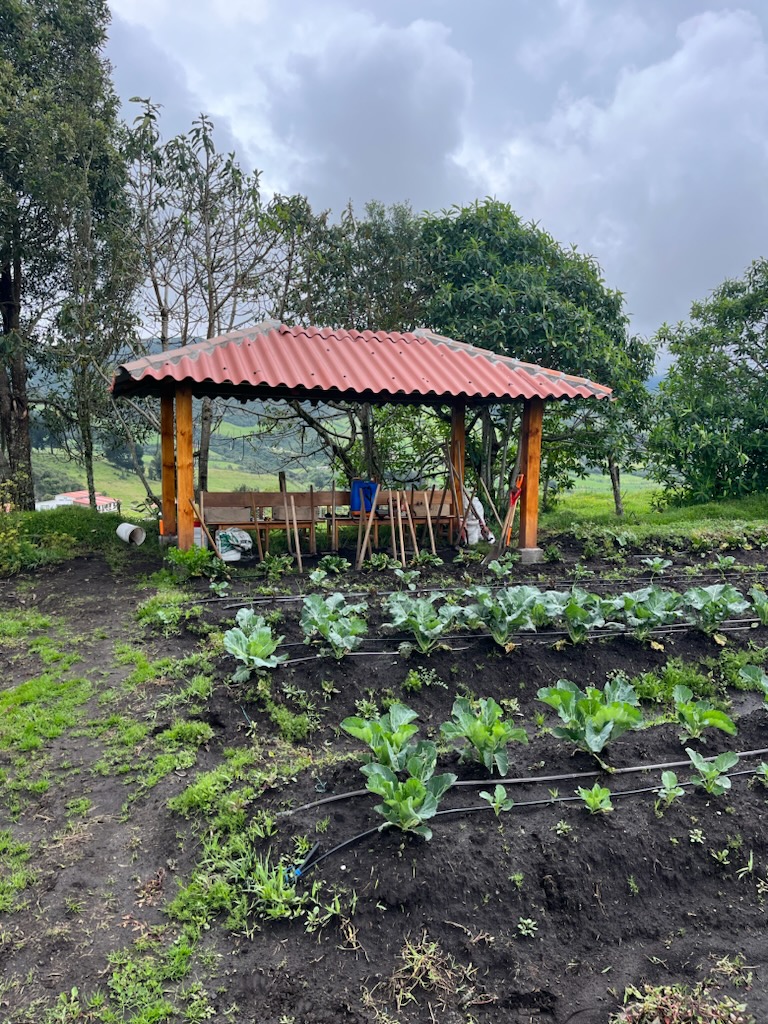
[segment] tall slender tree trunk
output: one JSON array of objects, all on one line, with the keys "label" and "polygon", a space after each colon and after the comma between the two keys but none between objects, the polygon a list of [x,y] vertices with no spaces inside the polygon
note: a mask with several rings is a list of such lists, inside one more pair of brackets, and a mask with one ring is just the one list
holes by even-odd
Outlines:
[{"label": "tall slender tree trunk", "polygon": [[608,456],[608,467],[611,480],[616,516],[621,517],[624,515],[623,502],[621,491],[620,478],[620,469],[612,456]]},{"label": "tall slender tree trunk", "polygon": [[201,414],[200,439],[198,457],[198,492],[208,490],[210,442],[212,433],[213,413],[213,402],[211,398],[205,396],[202,401]]},{"label": "tall slender tree trunk", "polygon": [[5,364],[0,367],[0,432],[5,449],[7,469],[4,479],[10,492],[8,496],[21,510],[34,510],[34,492],[31,457],[31,444],[27,390],[27,371],[20,329],[21,293],[21,260],[17,257],[0,267],[0,310],[2,317],[2,331],[8,354],[5,358]]}]

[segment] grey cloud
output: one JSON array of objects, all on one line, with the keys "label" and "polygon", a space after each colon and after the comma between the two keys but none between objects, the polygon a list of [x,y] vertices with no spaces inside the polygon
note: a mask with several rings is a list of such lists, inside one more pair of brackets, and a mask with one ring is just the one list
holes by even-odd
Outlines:
[{"label": "grey cloud", "polygon": [[328,35],[321,50],[300,54],[291,63],[291,79],[273,78],[270,109],[271,128],[299,158],[293,178],[294,185],[313,200],[338,210],[350,198],[358,204],[371,198],[387,202],[410,200],[416,208],[436,207],[453,202],[468,191],[468,182],[451,157],[461,144],[463,123],[471,89],[471,69],[468,60],[449,45],[444,29],[434,23],[414,22],[401,29],[364,19],[342,25],[339,32]]}]

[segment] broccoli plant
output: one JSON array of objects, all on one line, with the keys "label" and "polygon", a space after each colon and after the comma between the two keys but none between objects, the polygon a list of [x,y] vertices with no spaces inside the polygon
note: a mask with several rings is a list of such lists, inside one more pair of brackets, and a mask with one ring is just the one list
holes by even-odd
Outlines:
[{"label": "broccoli plant", "polygon": [[301,626],[308,643],[318,634],[327,642],[334,656],[340,659],[360,646],[367,629],[366,621],[359,615],[368,609],[364,601],[347,605],[343,594],[337,592],[326,597],[319,594],[311,594],[304,599],[301,617]]},{"label": "broccoli plant", "polygon": [[672,624],[680,619],[682,598],[678,593],[652,585],[638,590],[623,593],[614,598],[615,610],[622,615],[627,628],[639,639],[645,641],[653,629]]},{"label": "broccoli plant", "polygon": [[434,776],[436,760],[436,746],[426,740],[420,746],[420,750],[408,757],[405,766],[409,776],[401,781],[392,769],[380,763],[365,764],[361,769],[367,778],[367,788],[382,798],[382,803],[375,806],[375,810],[387,820],[379,828],[396,827],[404,831],[416,833],[428,841],[433,834],[425,822],[435,815],[442,797],[456,780],[456,775],[450,773]]},{"label": "broccoli plant", "polygon": [[499,817],[502,811],[510,811],[514,805],[513,799],[508,797],[505,787],[497,783],[492,794],[487,791],[481,791],[478,796],[487,802],[494,811],[495,815]]},{"label": "broccoli plant", "polygon": [[707,760],[698,753],[690,748],[685,748],[693,767],[699,774],[692,776],[691,780],[694,785],[702,788],[708,793],[715,796],[721,795],[731,788],[731,780],[726,773],[736,765],[739,759],[736,753],[725,751],[712,760]]},{"label": "broccoli plant", "polygon": [[693,693],[690,688],[684,685],[676,685],[673,689],[672,693],[677,721],[683,728],[679,738],[683,741],[700,738],[705,728],[716,728],[730,735],[736,735],[737,727],[731,718],[723,712],[715,709],[709,701],[703,700],[693,701]]},{"label": "broccoli plant", "polygon": [[384,606],[392,621],[383,624],[382,629],[394,631],[400,630],[409,632],[413,637],[420,652],[427,655],[439,646],[443,637],[462,612],[456,606],[448,605],[436,606],[436,602],[445,596],[438,591],[426,597],[416,598],[404,592],[396,592],[385,599]]},{"label": "broccoli plant", "polygon": [[287,660],[288,654],[274,654],[284,637],[273,637],[271,626],[266,623],[264,617],[247,608],[241,608],[236,615],[237,626],[224,633],[223,644],[227,652],[244,664],[232,676],[235,682],[245,682],[254,670],[273,668]]},{"label": "broccoli plant", "polygon": [[609,789],[601,786],[597,781],[590,790],[579,786],[577,790],[578,794],[591,814],[596,814],[600,813],[604,814],[611,813],[614,809],[611,800],[611,794]]},{"label": "broccoli plant", "polygon": [[657,797],[654,808],[657,817],[662,817],[663,813],[671,806],[673,802],[684,795],[684,789],[678,783],[677,775],[672,771],[663,771],[661,778],[662,786],[656,791]]},{"label": "broccoli plant", "polygon": [[717,584],[712,586],[691,588],[683,594],[683,605],[686,614],[695,625],[704,632],[711,633],[728,617],[743,614],[751,605],[736,588],[729,584]]},{"label": "broccoli plant", "polygon": [[762,587],[754,586],[749,591],[749,595],[752,599],[753,605],[753,609],[762,625],[768,626],[768,595]]},{"label": "broccoli plant", "polygon": [[524,729],[503,721],[503,709],[491,698],[472,701],[464,697],[459,697],[454,702],[451,721],[443,723],[440,728],[441,734],[447,741],[460,741],[463,745],[460,760],[465,761],[469,755],[482,762],[491,774],[496,768],[502,776],[507,773],[509,765],[507,747],[511,741],[527,743],[529,739]]},{"label": "broccoli plant", "polygon": [[395,772],[403,770],[409,757],[415,752],[416,745],[411,742],[419,727],[411,723],[418,717],[416,712],[402,704],[393,703],[386,714],[375,718],[349,717],[341,721],[341,728],[350,735],[365,742],[371,750],[373,759]]},{"label": "broccoli plant", "polygon": [[563,725],[554,727],[551,731],[558,738],[571,740],[578,748],[597,756],[607,744],[628,730],[639,729],[642,724],[642,714],[637,706],[638,700],[633,687],[622,677],[607,681],[602,691],[594,687],[581,691],[577,685],[566,679],[559,679],[556,686],[539,689],[537,699],[556,710]]},{"label": "broccoli plant", "polygon": [[541,596],[540,590],[529,586],[517,586],[500,590],[495,593],[486,587],[475,587],[466,593],[475,601],[462,611],[463,622],[472,629],[486,628],[495,642],[506,649],[510,647],[513,635],[519,631],[536,629],[532,613]]}]

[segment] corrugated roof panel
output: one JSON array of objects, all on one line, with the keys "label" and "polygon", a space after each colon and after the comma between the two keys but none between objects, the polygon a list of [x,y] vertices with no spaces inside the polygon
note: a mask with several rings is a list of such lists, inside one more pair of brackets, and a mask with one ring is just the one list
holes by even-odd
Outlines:
[{"label": "corrugated roof panel", "polygon": [[269,320],[252,328],[147,357],[119,366],[113,385],[115,394],[155,393],[169,386],[184,383],[202,391],[213,388],[243,397],[248,390],[294,392],[296,398],[324,397],[335,394],[351,398],[362,396],[411,401],[462,398],[472,402],[532,398],[609,398],[611,389],[590,381],[500,355],[423,330],[407,333],[334,330],[329,328],[288,327]]}]

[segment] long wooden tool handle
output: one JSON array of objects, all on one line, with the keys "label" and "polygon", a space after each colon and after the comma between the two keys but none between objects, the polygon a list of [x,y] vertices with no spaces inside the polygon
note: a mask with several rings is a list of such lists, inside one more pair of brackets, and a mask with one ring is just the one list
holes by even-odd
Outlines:
[{"label": "long wooden tool handle", "polygon": [[414,556],[418,558],[419,550],[417,539],[410,507],[408,502],[406,500],[405,505],[406,516],[408,523],[410,535],[414,546]]},{"label": "long wooden tool handle", "polygon": [[194,512],[201,524],[201,526],[215,554],[223,561],[225,561],[214,540],[213,537],[204,521],[202,514],[197,504],[193,499],[189,499],[192,508]]},{"label": "long wooden tool handle", "polygon": [[303,574],[303,566],[301,554],[300,541],[298,529],[295,502],[293,494],[290,494],[290,501],[293,525],[293,529],[295,540],[296,555],[299,572]]},{"label": "long wooden tool handle", "polygon": [[489,503],[492,511],[500,529],[503,529],[503,525],[498,513],[496,506],[489,492],[484,480],[483,481],[482,476],[478,475],[478,479]]},{"label": "long wooden tool handle", "polygon": [[[378,498],[380,487],[377,483],[373,499],[370,514],[367,522],[364,536],[357,560],[356,567],[359,571],[369,546],[371,530],[376,516],[376,503]],[[361,523],[365,510],[365,502],[361,502]]]}]

